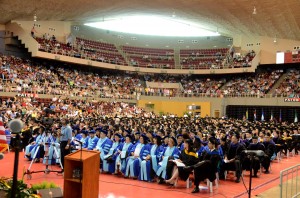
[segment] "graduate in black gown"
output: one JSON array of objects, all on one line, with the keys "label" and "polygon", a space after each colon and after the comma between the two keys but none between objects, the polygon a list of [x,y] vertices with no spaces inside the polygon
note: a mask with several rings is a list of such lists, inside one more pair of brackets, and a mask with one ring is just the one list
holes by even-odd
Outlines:
[{"label": "graduate in black gown", "polygon": [[224,162],[226,162],[222,164],[220,174],[220,179],[225,179],[224,174],[225,170],[232,170],[236,172],[236,178],[235,182],[239,183],[240,182],[241,172],[241,157],[242,153],[245,149],[245,148],[244,144],[239,142],[240,138],[240,136],[239,132],[236,132],[232,134],[231,141],[230,145],[227,152],[226,151]]},{"label": "graduate in black gown", "polygon": [[[264,151],[265,149],[263,144],[259,142],[258,141],[258,136],[253,136],[252,139],[252,143],[249,144],[247,148],[249,150],[259,150]],[[254,175],[254,177],[257,177],[257,174],[260,167],[260,161],[261,161],[259,157],[257,156],[253,156],[252,160],[252,167]],[[243,170],[250,170],[251,164],[251,156],[245,155],[242,161],[242,166]]]},{"label": "graduate in black gown", "polygon": [[202,152],[201,156],[199,157],[199,161],[198,163],[194,165],[189,167],[184,167],[189,170],[195,169],[194,170],[194,183],[195,187],[191,193],[195,193],[199,192],[199,186],[200,182],[206,179],[209,179],[212,183],[216,178],[216,172],[218,172],[218,167],[221,161],[221,157],[219,152],[217,148],[218,147],[218,143],[216,138],[214,137],[210,137],[208,141],[208,147],[209,149]]},{"label": "graduate in black gown", "polygon": [[187,180],[192,170],[184,168],[185,167],[183,166],[190,166],[195,165],[198,161],[198,157],[193,148],[193,143],[191,139],[187,139],[185,140],[184,141],[184,150],[180,153],[179,157],[180,158],[175,161],[185,164],[182,166],[177,166],[175,162],[171,161],[169,162],[172,163],[173,163],[173,170],[171,178],[168,180],[166,180],[166,183],[172,184],[176,185],[178,178],[179,178],[185,181]]}]

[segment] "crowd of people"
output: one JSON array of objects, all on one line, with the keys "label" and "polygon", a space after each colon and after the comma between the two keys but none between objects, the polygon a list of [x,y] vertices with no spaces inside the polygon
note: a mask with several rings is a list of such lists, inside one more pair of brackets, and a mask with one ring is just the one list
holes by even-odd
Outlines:
[{"label": "crowd of people", "polygon": [[11,56],[0,56],[0,64],[1,82],[0,90],[6,92],[30,93],[39,94],[62,95],[86,97],[125,99],[133,99],[134,92],[139,92],[142,88],[142,83],[140,80],[139,76],[125,73],[121,74],[110,72],[98,72],[86,71],[83,69],[75,69],[70,66],[61,65],[59,66],[47,64],[26,60]]},{"label": "crowd of people", "polygon": [[[175,69],[175,59],[173,50],[156,49],[148,48],[142,48],[127,46],[121,46],[120,52],[115,45],[81,38],[76,38],[74,43],[70,42],[64,43],[57,40],[54,35],[45,34],[41,37],[34,36],[34,31],[33,36],[39,44],[39,48],[38,50],[51,53],[86,59],[102,62],[121,65],[129,65],[139,67],[143,67],[167,69]],[[218,69],[223,68],[223,64],[228,48],[221,48],[219,49],[204,49],[184,50],[180,50],[180,64],[182,69]],[[253,50],[244,55],[232,54],[230,64],[227,68],[250,67],[252,59],[256,56],[255,52]],[[126,58],[121,55],[124,54]]]},{"label": "crowd of people", "polygon": [[[231,170],[236,172],[236,182],[240,182],[243,170],[249,170],[249,157],[243,150],[260,150],[265,154],[255,157],[252,168],[255,178],[261,166],[265,169],[264,173],[268,175],[271,161],[292,151],[299,152],[299,141],[293,137],[300,134],[300,125],[296,123],[280,122],[282,123],[263,122],[221,118],[210,118],[166,116],[159,116],[126,103],[91,102],[56,99],[49,105],[37,104],[25,98],[13,98],[2,101],[2,117],[7,130],[7,122],[14,118],[21,118],[26,125],[21,134],[26,159],[47,164],[56,164],[60,158],[54,153],[54,147],[60,150],[62,161],[66,154],[82,147],[75,140],[81,141],[83,149],[100,151],[101,166],[99,168],[102,174],[107,173],[140,180],[142,181],[164,183],[176,186],[178,179],[187,180],[190,174],[194,174],[194,186],[193,193],[199,192],[199,183],[206,179],[214,181],[218,172],[220,179],[225,179],[226,171]],[[14,146],[14,136],[12,136],[11,145]]]},{"label": "crowd of people", "polygon": [[232,62],[231,67],[237,68],[242,67],[250,67],[252,65],[252,61],[253,59],[256,55],[255,51],[253,50],[250,51],[245,54],[239,54],[239,55],[235,53],[236,54],[232,54]]},{"label": "crowd of people", "polygon": [[292,97],[298,97],[300,93],[300,74],[299,70],[290,70],[287,74],[283,81],[278,88],[276,88],[272,94],[274,95],[272,96],[282,96],[294,98]]},{"label": "crowd of people", "polygon": [[187,78],[182,78],[181,81],[181,83],[183,87],[183,95],[187,97],[192,96],[197,96],[201,95],[211,97],[220,97],[222,93],[221,88],[226,82],[226,80],[225,78],[217,79],[205,78],[201,79],[195,78],[197,79]]},{"label": "crowd of people", "polygon": [[[140,94],[144,95],[174,97],[180,96],[185,97],[196,97],[200,96],[213,97],[241,97],[245,96],[258,97],[263,97],[270,92],[272,88],[284,73],[283,70],[264,71],[251,74],[235,75],[231,77],[227,75],[206,77],[185,75],[153,74],[141,74],[93,69],[93,70],[78,66],[63,64],[56,62],[48,63],[37,61],[26,60],[11,56],[6,56],[2,55],[0,58],[0,72],[1,76],[0,81],[0,91],[5,92],[30,93],[35,94],[66,95],[73,97],[107,98],[116,99],[137,99]],[[288,72],[285,78],[275,90],[271,96],[291,96],[299,94],[299,70],[295,69]],[[163,83],[178,83],[178,87],[168,88],[164,88]],[[147,82],[155,82],[158,87],[147,87]]]},{"label": "crowd of people", "polygon": [[274,70],[276,71],[268,72],[258,73],[255,75],[243,77],[235,77],[230,81],[223,87],[222,86],[222,91],[225,97],[230,95],[237,96],[253,96],[262,97],[270,91],[272,87],[275,83],[280,78],[284,71],[280,70]]},{"label": "crowd of people", "polygon": [[113,51],[96,47],[92,45],[85,44],[83,40],[75,42],[75,44],[69,43],[66,44],[53,39],[51,38],[53,37],[48,38],[43,36],[42,38],[36,37],[35,38],[38,43],[39,43],[38,48],[39,51],[42,51],[50,53],[68,56],[85,59],[96,61],[113,64],[122,65],[127,65],[127,64],[122,55],[117,51]]}]

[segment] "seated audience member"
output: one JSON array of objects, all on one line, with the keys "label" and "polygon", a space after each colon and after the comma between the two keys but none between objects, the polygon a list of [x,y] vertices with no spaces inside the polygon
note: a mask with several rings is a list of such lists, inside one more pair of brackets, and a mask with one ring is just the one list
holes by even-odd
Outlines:
[{"label": "seated audience member", "polygon": [[[118,154],[118,151],[122,150],[123,144],[121,141],[122,136],[119,134],[117,132],[114,136],[113,143],[107,155],[104,156],[103,161],[103,170],[104,172],[115,173],[115,161]],[[107,168],[109,169],[106,169]]]},{"label": "seated audience member", "polygon": [[[250,170],[251,165],[252,163],[253,175],[255,177],[257,177],[257,173],[260,167],[260,157],[255,155],[252,157],[250,153],[250,155],[244,154],[242,161],[242,168],[245,170]],[[253,136],[251,139],[251,142],[253,142],[249,144],[247,148],[249,150],[259,150],[264,151],[265,149],[263,144],[259,142],[258,143],[258,138],[257,136]],[[253,160],[252,162],[250,161]]]},{"label": "seated audience member", "polygon": [[275,143],[273,142],[271,138],[271,135],[268,131],[265,135],[264,141],[263,144],[265,148],[265,152],[266,156],[264,157],[264,161],[262,161],[262,165],[265,169],[265,173],[269,173],[269,171],[270,161],[275,159],[276,155],[275,153],[276,147]]},{"label": "seated audience member", "polygon": [[99,138],[95,136],[95,132],[94,130],[90,130],[89,132],[89,136],[88,141],[87,150],[94,150],[96,148],[98,140],[99,140]]},{"label": "seated audience member", "polygon": [[227,152],[225,156],[224,162],[222,166],[221,167],[220,177],[221,179],[225,178],[224,176],[224,172],[227,170],[234,170],[236,173],[236,178],[235,182],[239,183],[240,182],[241,172],[241,155],[243,151],[244,150],[245,150],[244,144],[243,144],[239,142],[240,136],[241,135],[237,132],[235,132],[234,134],[233,132],[231,139],[231,143]]},{"label": "seated audience member", "polygon": [[171,160],[171,156],[174,159],[178,159],[180,153],[177,147],[176,148],[177,144],[176,139],[174,137],[168,138],[168,146],[165,148],[164,149],[159,158],[160,160],[156,174],[159,178],[158,184],[162,184],[165,179],[167,179],[167,165],[170,158]]},{"label": "seated audience member", "polygon": [[81,135],[82,137],[80,141],[82,142],[82,148],[87,148],[88,146],[88,142],[89,138],[88,135],[88,131],[84,130],[81,130]]},{"label": "seated audience member", "polygon": [[142,160],[146,158],[150,151],[149,145],[147,141],[148,141],[148,139],[146,135],[142,134],[139,139],[138,143],[136,143],[132,149],[129,157],[127,157],[126,162],[126,168],[125,177],[129,177],[129,176],[134,179],[137,179],[140,173],[140,165],[142,161]]},{"label": "seated audience member", "polygon": [[[191,139],[186,139],[184,142],[184,150],[180,153],[179,157],[180,158],[173,161],[169,161],[170,165],[171,163],[172,165],[167,167],[170,168],[173,166],[173,169],[171,178],[165,181],[165,182],[169,184],[176,185],[178,178],[179,178],[185,181],[187,180],[191,172],[191,170],[183,168],[185,167],[183,166],[191,166],[195,165],[198,161],[198,156],[195,152],[193,148],[193,143]],[[177,165],[176,161],[177,162],[182,163],[182,165]]]},{"label": "seated audience member", "polygon": [[100,151],[100,159],[102,163],[101,162],[101,167],[104,172],[108,172],[108,163],[103,163],[104,159],[104,156],[108,154],[113,143],[107,136],[108,132],[105,130],[101,130],[100,134],[100,138],[99,138],[96,146],[94,150]]},{"label": "seated audience member", "polygon": [[141,168],[140,172],[139,179],[145,181],[151,181],[154,179],[158,166],[158,162],[159,156],[163,150],[162,144],[162,140],[160,136],[155,135],[153,138],[153,143],[151,146],[150,152],[147,156],[141,163]]},{"label": "seated audience member", "polygon": [[121,150],[117,152],[119,153],[116,159],[115,166],[115,174],[119,174],[119,170],[120,171],[125,175],[126,167],[126,158],[130,155],[130,151],[133,150],[134,145],[132,143],[132,136],[128,134],[125,138],[125,141]]},{"label": "seated audience member", "polygon": [[38,130],[38,134],[34,142],[27,146],[25,150],[25,156],[30,160],[35,160],[35,162],[39,162],[41,157],[42,158],[43,158],[45,153],[44,149],[45,139],[45,135],[44,130],[41,126]]},{"label": "seated audience member", "polygon": [[221,156],[219,155],[219,151],[217,150],[218,144],[216,138],[212,137],[210,137],[208,141],[208,144],[209,150],[204,151],[199,158],[199,162],[196,164],[192,166],[188,167],[185,168],[190,169],[194,169],[194,179],[195,177],[194,183],[195,187],[191,193],[195,193],[199,192],[199,186],[200,182],[206,179],[209,179],[212,183],[216,178],[216,174],[218,171],[219,165],[221,162]]}]

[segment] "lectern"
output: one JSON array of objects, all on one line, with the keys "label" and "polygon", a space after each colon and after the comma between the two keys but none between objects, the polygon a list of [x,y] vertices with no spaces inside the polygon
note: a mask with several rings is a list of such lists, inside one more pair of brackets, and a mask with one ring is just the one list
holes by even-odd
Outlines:
[{"label": "lectern", "polygon": [[98,198],[99,190],[99,179],[100,157],[100,153],[96,151],[92,151],[84,150],[80,151],[80,150],[65,156],[64,160],[64,190],[63,195],[64,193],[64,198],[72,198],[76,197],[81,198]]}]

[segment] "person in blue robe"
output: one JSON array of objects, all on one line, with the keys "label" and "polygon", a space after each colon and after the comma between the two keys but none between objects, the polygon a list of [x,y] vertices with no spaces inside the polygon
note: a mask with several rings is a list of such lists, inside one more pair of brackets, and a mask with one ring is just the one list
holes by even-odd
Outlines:
[{"label": "person in blue robe", "polygon": [[[121,141],[122,136],[121,135],[116,133],[114,136],[114,140],[112,146],[109,151],[107,155],[104,156],[103,163],[103,171],[105,172],[114,173],[115,171],[115,164],[116,158],[120,150],[122,150],[123,144]],[[108,169],[104,169],[107,167],[108,167]]]},{"label": "person in blue robe", "polygon": [[164,136],[162,140],[162,146],[165,148],[169,147],[168,146],[169,138],[171,137],[167,136]]},{"label": "person in blue robe", "polygon": [[150,152],[144,160],[142,160],[141,164],[141,168],[139,176],[139,180],[151,182],[149,181],[152,181],[154,177],[157,170],[158,164],[159,155],[163,152],[162,140],[160,136],[153,136],[153,143],[151,146]]},{"label": "person in blue robe", "polygon": [[[32,158],[35,158],[36,162],[39,162],[40,158],[42,158],[44,155],[44,147],[45,139],[46,137],[44,131],[43,133],[43,128],[41,127],[38,132],[39,133],[35,139],[35,141],[30,144],[32,145],[28,145],[25,150],[25,156],[30,160],[32,160]],[[37,150],[38,149],[40,150]]]},{"label": "person in blue robe", "polygon": [[[43,163],[48,165],[52,165],[58,163],[59,163],[60,152],[59,149],[60,149],[59,138],[58,138],[54,135],[49,135],[47,138],[46,143],[45,150],[48,151],[47,154],[43,160]],[[54,148],[56,148],[57,153],[56,153]]]},{"label": "person in blue robe", "polygon": [[140,173],[140,165],[142,160],[146,158],[150,151],[150,147],[148,143],[147,145],[148,138],[144,134],[140,136],[139,143],[135,144],[134,148],[131,150],[131,154],[126,160],[126,164],[125,177],[129,177],[129,176],[135,179],[138,178],[138,177]]},{"label": "person in blue robe", "polygon": [[102,163],[101,162],[101,167],[104,172],[108,172],[108,163],[103,163],[104,157],[104,156],[108,154],[113,143],[107,136],[108,132],[107,131],[102,129],[100,133],[100,137],[98,141],[95,149],[93,150],[100,151],[100,159]]},{"label": "person in blue robe", "polygon": [[156,174],[159,178],[159,184],[163,183],[164,178],[165,179],[168,179],[167,176],[166,172],[167,168],[167,164],[170,157],[175,158],[173,159],[177,159],[179,158],[179,154],[180,152],[178,148],[177,147],[177,143],[175,138],[174,137],[170,137],[172,138],[169,138],[168,147],[165,148],[161,154],[159,158],[160,160]]},{"label": "person in blue robe", "polygon": [[118,174],[120,170],[125,176],[126,166],[126,159],[128,155],[129,155],[131,150],[133,150],[134,145],[132,143],[132,137],[131,135],[127,135],[125,138],[125,141],[123,145],[122,144],[122,149],[119,150],[121,151],[118,151],[115,162],[115,174]]},{"label": "person in blue robe", "polygon": [[96,131],[93,130],[89,131],[89,136],[88,141],[87,150],[94,150],[96,148],[98,140],[98,137],[95,136],[95,132]]},{"label": "person in blue robe", "polygon": [[82,137],[80,141],[82,142],[82,148],[87,148],[88,146],[88,142],[89,138],[88,135],[88,131],[84,130],[82,130],[81,133],[81,137]]}]

